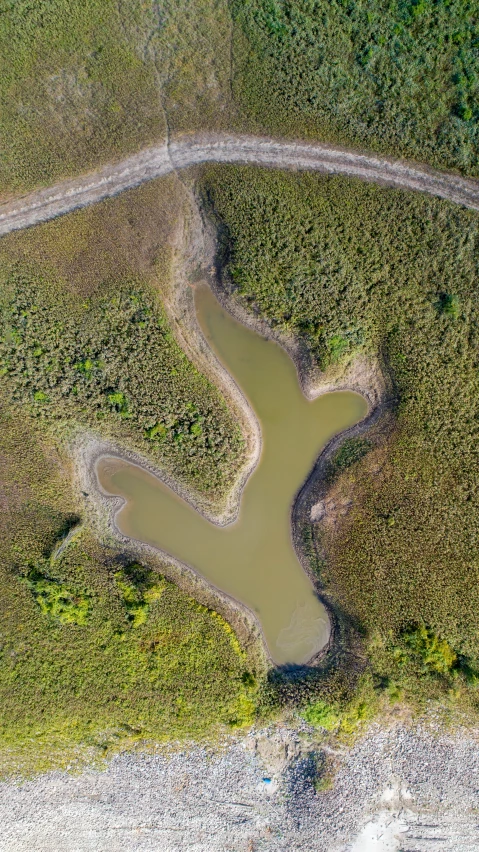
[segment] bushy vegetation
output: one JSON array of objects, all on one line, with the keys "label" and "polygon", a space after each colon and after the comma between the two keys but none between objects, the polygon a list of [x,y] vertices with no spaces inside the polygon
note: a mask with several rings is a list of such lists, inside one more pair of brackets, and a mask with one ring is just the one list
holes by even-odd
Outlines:
[{"label": "bushy vegetation", "polygon": [[335,708],[323,700],[318,700],[305,708],[302,714],[303,718],[311,725],[321,727],[331,732],[339,724],[340,716]]},{"label": "bushy vegetation", "polygon": [[90,597],[84,590],[75,590],[54,579],[50,578],[47,573],[43,573],[39,565],[34,565],[25,576],[24,582],[30,590],[40,609],[43,614],[63,624],[77,624],[82,625],[86,623],[90,607]]},{"label": "bushy vegetation", "polygon": [[370,654],[374,667],[377,685],[385,690],[392,702],[411,697],[419,699],[423,702],[432,698],[459,697],[464,708],[473,707],[477,710],[477,687],[479,683],[479,673],[471,658],[458,652],[447,640],[422,623],[408,627],[394,634],[388,636],[373,634],[370,646]]},{"label": "bushy vegetation", "polygon": [[[342,179],[281,174],[244,168],[208,168],[204,178],[204,192],[222,224],[229,247],[225,281],[242,303],[267,318],[272,325],[301,337],[322,367],[337,375],[358,354],[378,356],[393,383],[397,403],[388,430],[367,437],[373,445],[361,459],[363,444],[346,443],[338,455],[337,486],[352,499],[352,507],[336,527],[312,526],[317,550],[328,558],[321,566],[321,579],[341,609],[368,637],[379,636],[383,645],[381,664],[373,647],[370,653],[384,677],[397,666],[394,648],[412,624],[423,625],[475,669],[479,658],[477,618],[479,603],[479,497],[476,480],[479,439],[479,379],[478,254],[479,224],[477,216],[440,201]],[[337,363],[330,356],[330,341],[339,335],[348,342]],[[418,673],[408,679],[409,697],[420,679]],[[355,467],[347,466],[352,453]]]},{"label": "bushy vegetation", "polygon": [[0,568],[2,591],[0,603],[0,751],[2,774],[65,765],[98,758],[140,740],[157,742],[174,737],[211,736],[220,725],[230,728],[252,720],[256,701],[256,679],[249,661],[230,627],[220,615],[196,603],[152,567],[127,561],[118,554],[100,547],[86,530],[75,537],[55,559],[56,545],[75,506],[71,490],[69,468],[45,439],[43,425],[28,414],[3,409],[0,418],[0,468],[3,510],[0,516]]},{"label": "bushy vegetation", "polygon": [[126,617],[133,627],[137,627],[145,623],[148,617],[151,603],[160,599],[164,589],[164,581],[158,579],[153,572],[135,563],[122,569],[115,574],[115,581],[120,593],[125,610]]},{"label": "bushy vegetation", "polygon": [[371,448],[372,444],[368,439],[360,437],[354,437],[345,440],[331,458],[328,466],[327,475],[327,479],[332,479],[340,473],[353,465],[364,457]]},{"label": "bushy vegetation", "polygon": [[409,2],[362,0],[233,0],[235,74],[234,93],[245,113],[256,122],[256,126],[276,133],[303,134],[430,162],[448,168],[458,168],[475,175],[479,173],[478,97],[479,87],[478,21],[476,5],[457,0],[413,0]]},{"label": "bushy vegetation", "polygon": [[105,297],[82,301],[27,269],[12,269],[5,278],[2,290],[0,356],[2,363],[2,381],[13,402],[24,402],[35,415],[48,421],[69,419],[95,426],[107,424],[107,431],[119,437],[124,434],[135,441],[137,446],[165,464],[204,493],[219,493],[225,486],[241,453],[241,438],[224,404],[209,382],[190,364],[174,339],[158,302],[142,285],[126,284]]},{"label": "bushy vegetation", "polygon": [[78,426],[87,426],[135,447],[210,499],[224,495],[235,473],[244,449],[240,432],[220,393],[188,361],[172,334],[158,293],[170,285],[172,255],[169,245],[184,208],[182,188],[174,178],[157,181],[115,199],[30,230],[5,237],[1,244],[0,301],[0,383],[11,403],[19,402],[48,427],[55,425],[57,435]]}]

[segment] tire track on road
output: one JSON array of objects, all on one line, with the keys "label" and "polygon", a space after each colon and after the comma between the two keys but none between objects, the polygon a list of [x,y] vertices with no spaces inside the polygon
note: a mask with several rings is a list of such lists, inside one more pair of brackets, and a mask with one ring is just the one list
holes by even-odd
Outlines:
[{"label": "tire track on road", "polygon": [[324,145],[283,141],[253,136],[210,134],[179,138],[171,142],[147,148],[119,162],[107,164],[95,171],[10,200],[0,205],[0,235],[37,224],[116,195],[150,180],[193,166],[208,163],[252,164],[265,167],[343,175],[398,188],[416,191],[439,197],[473,210],[479,210],[479,181],[401,161],[374,156]]}]

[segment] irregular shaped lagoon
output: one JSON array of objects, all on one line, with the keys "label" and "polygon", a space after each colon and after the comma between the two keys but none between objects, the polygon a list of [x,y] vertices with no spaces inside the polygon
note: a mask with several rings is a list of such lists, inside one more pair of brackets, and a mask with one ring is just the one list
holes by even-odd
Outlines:
[{"label": "irregular shaped lagoon", "polygon": [[308,661],[328,642],[330,631],[328,615],[294,552],[291,535],[291,508],[295,497],[321,450],[331,437],[362,419],[367,412],[367,403],[361,395],[348,391],[329,393],[309,402],[301,392],[294,363],[279,345],[260,336],[232,318],[220,305],[208,287],[196,290],[196,310],[202,330],[217,355],[247,397],[259,420],[262,436],[262,454],[243,491],[238,519],[224,528],[211,523],[155,476],[134,464],[114,457],[102,456],[97,463],[97,477],[104,493],[122,497],[125,502],[115,516],[115,523],[123,534],[151,545],[192,567],[214,585],[247,606],[257,617],[273,660],[278,664],[300,664]]}]

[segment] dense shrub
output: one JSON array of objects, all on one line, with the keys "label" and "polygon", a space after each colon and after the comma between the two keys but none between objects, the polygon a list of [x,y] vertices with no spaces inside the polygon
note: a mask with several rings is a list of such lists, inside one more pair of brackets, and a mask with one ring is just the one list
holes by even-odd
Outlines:
[{"label": "dense shrub", "polygon": [[115,579],[125,610],[127,619],[133,627],[137,627],[145,623],[148,617],[150,605],[153,601],[159,600],[164,588],[164,581],[143,566],[134,563],[115,573]]},{"label": "dense shrub", "polygon": [[63,584],[59,581],[51,578],[36,565],[26,573],[24,581],[32,593],[43,614],[63,624],[73,624],[82,625],[86,623],[90,607],[90,596],[84,591],[77,591]]},{"label": "dense shrub", "polygon": [[363,458],[372,446],[371,442],[365,438],[355,437],[346,439],[332,457],[329,464],[327,474],[328,478],[333,478],[342,471],[350,467]]},{"label": "dense shrub", "polygon": [[234,0],[236,74],[234,78],[234,94],[256,125],[274,132],[311,135],[386,152],[479,174],[479,57],[478,48],[479,29],[476,5],[457,0],[421,0],[417,2],[338,0]]},{"label": "dense shrub", "polygon": [[318,700],[305,708],[302,714],[303,718],[311,725],[321,727],[327,730],[332,730],[338,725],[340,718],[338,710],[322,700]]},{"label": "dense shrub", "polygon": [[198,491],[215,495],[223,492],[234,476],[242,451],[242,437],[218,392],[191,364],[173,338],[162,309],[152,293],[140,285],[126,284],[117,288],[115,293],[83,301],[23,268],[14,270],[6,280],[1,299],[0,332],[0,352],[2,381],[11,401],[28,405],[31,412],[49,422],[68,419],[98,428],[117,437],[133,440],[139,449],[158,459],[177,475],[193,484]]}]

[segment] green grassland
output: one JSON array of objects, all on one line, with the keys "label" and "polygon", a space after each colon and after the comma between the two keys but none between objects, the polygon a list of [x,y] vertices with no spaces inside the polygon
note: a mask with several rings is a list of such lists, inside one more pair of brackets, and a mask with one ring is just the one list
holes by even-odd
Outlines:
[{"label": "green grassland", "polygon": [[316,524],[313,531],[318,551],[327,557],[319,562],[320,580],[359,632],[365,636],[377,686],[413,699],[465,692],[473,703],[479,654],[477,614],[479,605],[479,497],[477,486],[479,418],[478,216],[441,201],[339,178],[284,174],[248,168],[210,167],[203,174],[203,193],[223,230],[225,283],[245,306],[267,318],[272,326],[301,337],[322,369],[331,375],[342,373],[358,354],[377,355],[392,384],[393,410],[366,439],[346,444],[329,465],[335,493],[352,499],[352,508],[336,527]]},{"label": "green grassland", "polygon": [[[68,439],[85,428],[140,450],[210,502],[225,494],[242,457],[243,445],[239,429],[219,392],[187,360],[171,333],[159,294],[170,279],[176,229],[184,210],[181,187],[175,178],[153,183],[111,201],[1,241],[1,321],[0,538],[2,595],[0,601],[0,760],[3,772],[25,771],[93,759],[136,741],[213,735],[220,726],[236,726],[251,720],[257,701],[252,665],[227,622],[161,577],[162,565],[138,565],[117,550],[101,546],[93,537],[73,485]],[[86,522],[60,551],[58,544],[81,520]]]},{"label": "green grassland", "polygon": [[141,4],[135,1],[127,4],[94,0],[67,2],[63,0],[42,0],[38,2],[2,0],[0,19],[0,48],[3,60],[0,89],[2,154],[0,162],[0,185],[4,191],[13,191],[39,183],[49,183],[60,175],[78,172],[95,164],[101,159],[117,156],[165,134],[164,119],[157,94],[153,60],[141,54]]},{"label": "green grassland", "polygon": [[365,0],[231,0],[234,28],[234,96],[243,113],[261,130],[296,136],[305,135],[427,162],[479,175],[478,97],[479,83],[478,21],[476,4],[457,0],[412,0],[408,2]]},{"label": "green grassland", "polygon": [[156,30],[152,44],[155,54],[155,62],[161,87],[162,99],[170,131],[181,132],[208,130],[226,130],[242,126],[232,95],[233,60],[232,55],[232,36],[233,26],[229,0],[159,0],[158,7],[162,25]]}]

